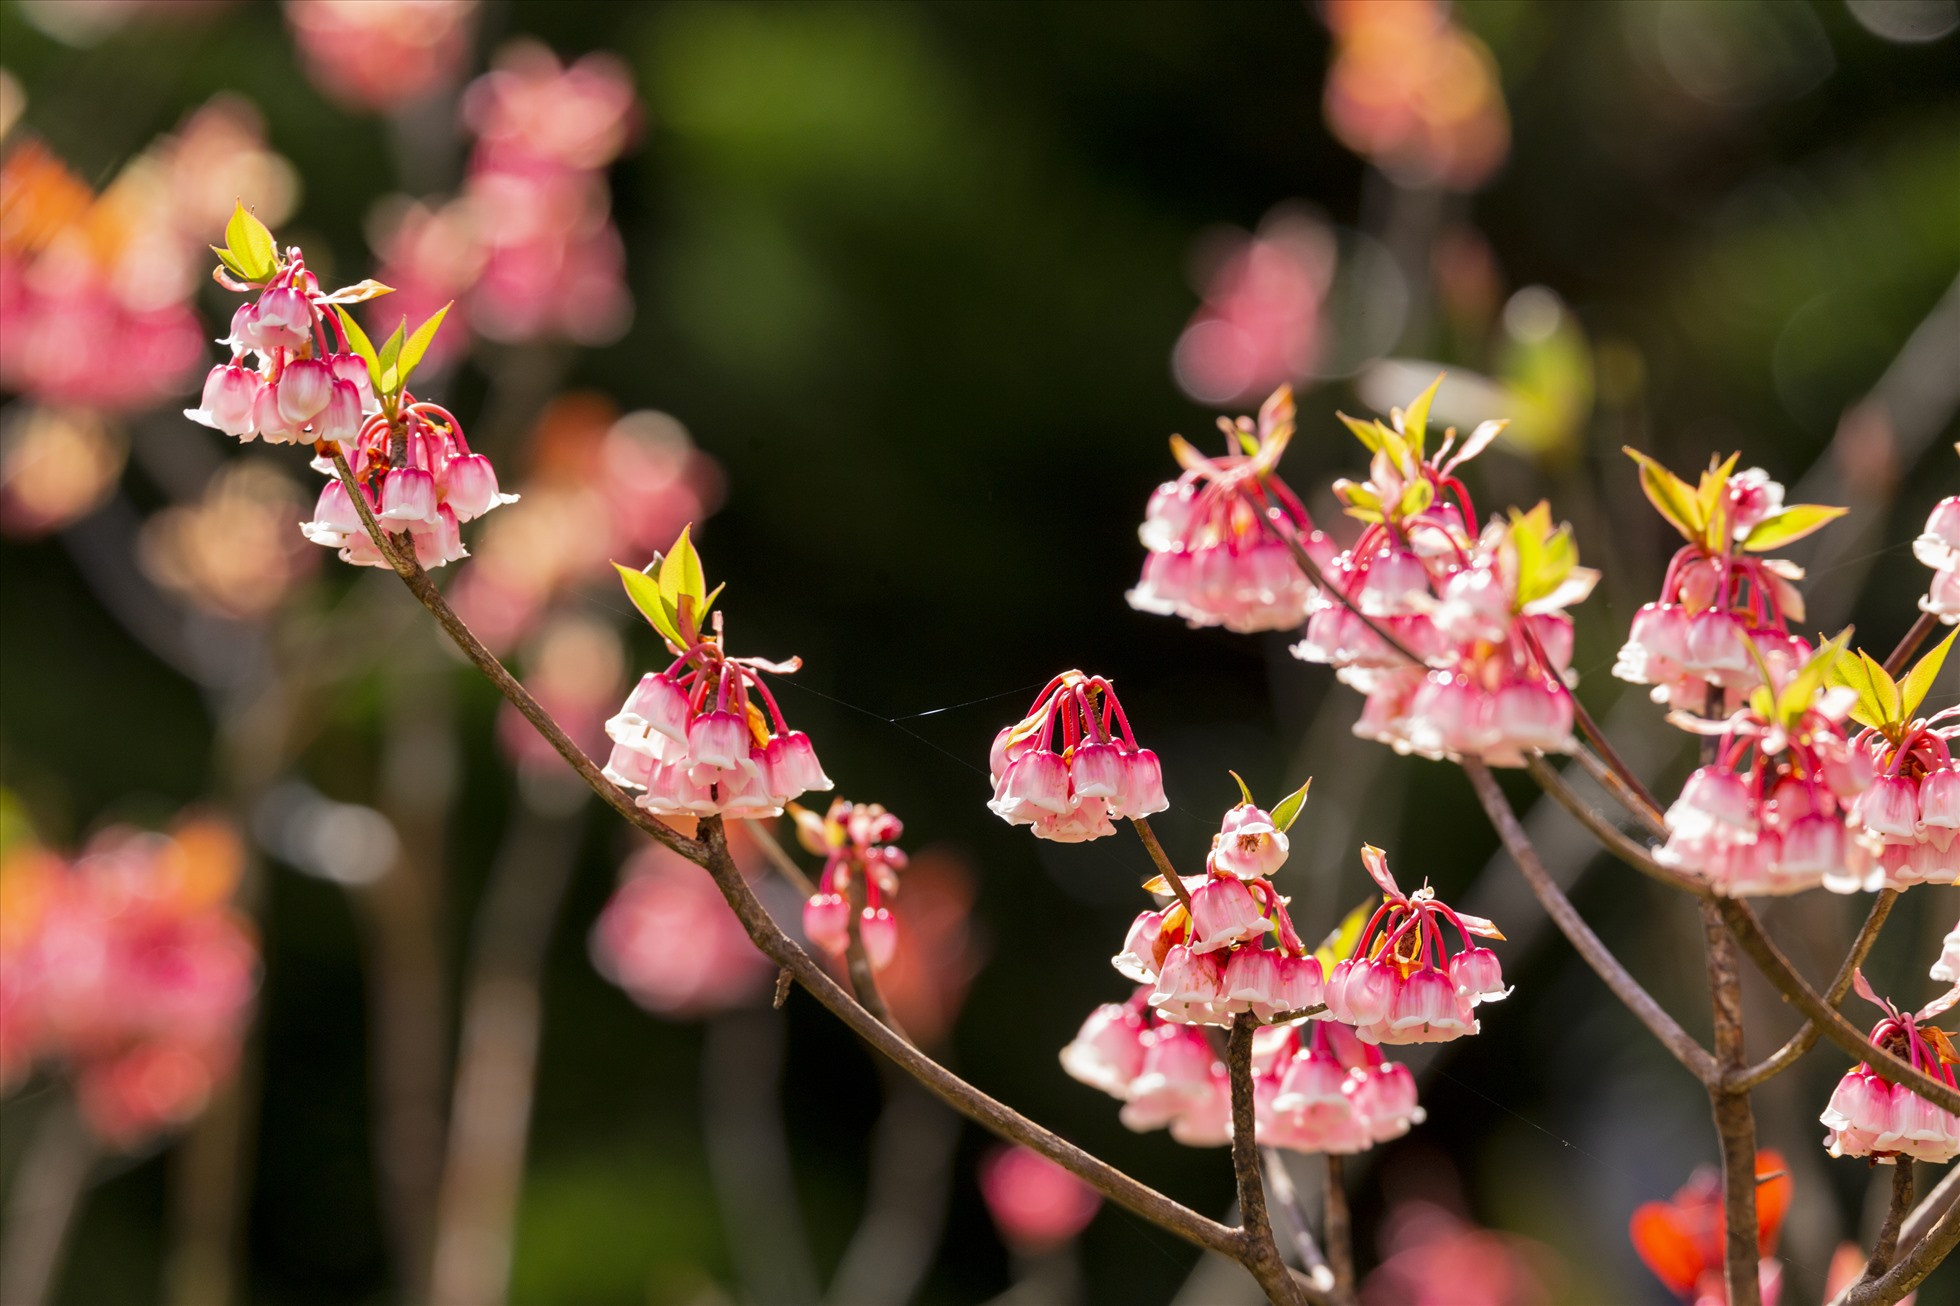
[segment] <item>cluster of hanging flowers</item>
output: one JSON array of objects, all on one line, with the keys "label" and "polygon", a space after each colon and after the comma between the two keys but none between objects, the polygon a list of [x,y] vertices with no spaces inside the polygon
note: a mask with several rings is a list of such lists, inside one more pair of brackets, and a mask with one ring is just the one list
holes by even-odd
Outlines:
[{"label": "cluster of hanging flowers", "polygon": [[[1290,387],[1281,386],[1262,406],[1256,426],[1250,418],[1218,419],[1227,444],[1223,456],[1208,458],[1181,437],[1172,437],[1171,449],[1184,471],[1178,480],[1161,484],[1150,498],[1139,534],[1148,552],[1139,583],[1126,594],[1130,605],[1140,611],[1182,617],[1191,627],[1222,626],[1238,633],[1291,629],[1303,623],[1315,589],[1293,560],[1282,528],[1324,566],[1332,560],[1332,544],[1314,526],[1304,505],[1275,474],[1276,464],[1295,431],[1295,409]],[[1269,513],[1283,526],[1266,524]]]},{"label": "cluster of hanging flowers", "polygon": [[1826,683],[1842,652],[1842,639],[1831,642],[1795,668],[1758,659],[1758,684],[1742,707],[1724,719],[1708,719],[1689,711],[1674,711],[1669,719],[1686,730],[1718,738],[1713,760],[1691,774],[1664,818],[1670,836],[1655,858],[1699,878],[1727,897],[1794,893],[1822,885],[1839,893],[1860,890],[1874,861],[1871,842],[1864,837],[1859,815],[1874,773],[1868,756],[1848,743],[1844,723],[1855,695]]},{"label": "cluster of hanging flowers", "polygon": [[1960,708],[1947,708],[1922,718],[1918,714],[1955,640],[1951,633],[1898,682],[1865,653],[1840,658],[1832,670],[1833,681],[1848,695],[1856,695],[1849,714],[1863,728],[1851,741],[1874,777],[1858,803],[1858,815],[1872,859],[1864,886],[1901,888],[1914,883],[1953,884],[1960,876],[1960,766],[1952,750],[1960,732]]},{"label": "cluster of hanging flowers", "polygon": [[1166,809],[1161,767],[1155,752],[1139,746],[1109,680],[1073,669],[1053,678],[1037,697],[1027,717],[997,733],[988,762],[995,794],[988,807],[1011,825],[1028,825],[1036,836],[1060,842],[1082,842],[1115,833],[1111,819],[1138,819]]},{"label": "cluster of hanging flowers", "polygon": [[703,627],[721,587],[708,592],[699,558],[685,528],[671,549],[657,561],[657,575],[617,567],[629,597],[664,639],[675,659],[664,671],[644,675],[605,727],[613,746],[603,774],[615,783],[640,792],[636,804],[657,815],[688,818],[719,814],[742,819],[781,815],[785,804],[809,790],[831,789],[808,735],[789,728],[761,673],[790,674],[800,668],[800,659],[779,663],[727,655],[720,613],[713,613],[712,631]]},{"label": "cluster of hanging flowers", "polygon": [[1268,878],[1288,857],[1287,831],[1305,802],[1306,785],[1268,812],[1256,806],[1248,795],[1226,814],[1209,855],[1205,876],[1185,878],[1175,886],[1160,876],[1145,887],[1158,893],[1176,893],[1176,900],[1161,910],[1146,910],[1135,919],[1113,964],[1126,978],[1153,986],[1146,1003],[1163,1019],[1179,1023],[1229,1026],[1239,1012],[1250,1012],[1263,1023],[1321,1006],[1323,995],[1322,963],[1304,946],[1286,910],[1286,902]]},{"label": "cluster of hanging flowers", "polygon": [[1924,531],[1914,542],[1914,554],[1918,560],[1935,571],[1927,593],[1919,602],[1919,608],[1949,625],[1960,623],[1960,496],[1949,496],[1938,503],[1930,514]]},{"label": "cluster of hanging flowers", "polygon": [[803,914],[804,932],[811,942],[834,957],[844,956],[850,943],[852,900],[861,887],[863,905],[858,912],[857,929],[866,957],[874,970],[882,970],[892,961],[897,949],[897,921],[884,901],[898,892],[898,875],[908,864],[907,854],[892,844],[903,834],[903,822],[880,804],[855,804],[841,797],[834,800],[824,817],[802,808],[791,808],[800,841],[807,850],[825,859],[814,894],[806,902]]},{"label": "cluster of hanging flowers", "polygon": [[1794,583],[1804,577],[1801,569],[1785,561],[1754,556],[1800,539],[1842,515],[1846,509],[1819,505],[1783,505],[1783,487],[1760,469],[1735,472],[1738,454],[1712,467],[1692,486],[1643,454],[1627,450],[1639,464],[1642,489],[1658,511],[1687,541],[1671,560],[1658,601],[1644,605],[1635,616],[1612,673],[1631,683],[1651,686],[1653,701],[1692,711],[1703,711],[1716,690],[1726,692],[1726,704],[1710,716],[1731,710],[1759,684],[1758,663],[1803,663],[1813,647],[1790,631],[1788,623],[1804,619],[1804,602]]},{"label": "cluster of hanging flowers", "polygon": [[[1825,1146],[1832,1156],[1870,1157],[1875,1164],[1896,1164],[1900,1156],[1940,1164],[1960,1155],[1960,1119],[1900,1085],[1889,1082],[1868,1064],[1862,1062],[1842,1077],[1819,1121],[1827,1127]],[[1854,986],[1860,995],[1886,1013],[1870,1034],[1872,1044],[1906,1059],[1914,1068],[1950,1087],[1957,1087],[1953,1067],[1960,1059],[1945,1031],[1926,1023],[1960,1001],[1960,986],[1915,1013],[1905,1013],[1876,994],[1860,971],[1854,973]]]},{"label": "cluster of hanging flowers", "polygon": [[[1316,1020],[1267,1026],[1254,1032],[1252,1062],[1257,1140],[1262,1145],[1309,1152],[1352,1154],[1402,1135],[1424,1118],[1412,1074],[1340,1024]],[[1210,1037],[1200,1028],[1165,1020],[1147,1004],[1151,989],[1145,986],[1126,1003],[1097,1007],[1061,1054],[1062,1066],[1070,1076],[1123,1102],[1119,1119],[1137,1133],[1167,1128],[1174,1140],[1188,1146],[1221,1146],[1231,1139],[1230,1085],[1226,1069]]]},{"label": "cluster of hanging flowers", "polygon": [[1521,766],[1530,752],[1571,752],[1574,711],[1568,684],[1574,635],[1565,609],[1589,595],[1598,573],[1579,566],[1571,530],[1553,523],[1548,504],[1492,522],[1478,535],[1474,504],[1457,471],[1494,441],[1505,423],[1486,421],[1459,444],[1453,427],[1433,452],[1428,449],[1428,415],[1440,378],[1405,409],[1392,410],[1389,423],[1341,418],[1372,454],[1368,481],[1338,480],[1333,487],[1347,514],[1365,523],[1361,536],[1325,572],[1333,592],[1318,595],[1296,656],[1335,667],[1341,679],[1368,697],[1353,733],[1410,753],[1440,759],[1480,758],[1492,766]]},{"label": "cluster of hanging flowers", "polygon": [[343,307],[388,293],[388,288],[372,281],[325,293],[296,246],[280,254],[268,229],[240,205],[228,224],[215,278],[228,289],[257,296],[235,312],[226,344],[233,357],[207,374],[200,405],[185,416],[244,441],[312,444],[316,467],[330,478],[303,533],[353,565],[390,566],[368,532],[351,492],[335,475],[334,457],[344,457],[370,514],[390,533],[407,533],[420,566],[437,567],[466,556],[459,525],[516,498],[501,493],[490,461],[471,451],[458,420],[440,405],[416,400],[406,385],[439,329],[446,309],[438,311],[410,335],[406,321],[378,350]]},{"label": "cluster of hanging flowers", "polygon": [[[1328,1017],[1354,1027],[1357,1036],[1366,1043],[1401,1044],[1445,1042],[1480,1031],[1474,1008],[1508,996],[1496,953],[1472,941],[1472,936],[1502,940],[1503,935],[1491,921],[1452,910],[1426,885],[1410,896],[1400,892],[1381,849],[1363,846],[1362,862],[1384,895],[1384,901],[1363,928],[1353,957],[1335,965],[1325,984]],[[1450,953],[1442,925],[1447,924],[1457,936],[1459,949]]]}]

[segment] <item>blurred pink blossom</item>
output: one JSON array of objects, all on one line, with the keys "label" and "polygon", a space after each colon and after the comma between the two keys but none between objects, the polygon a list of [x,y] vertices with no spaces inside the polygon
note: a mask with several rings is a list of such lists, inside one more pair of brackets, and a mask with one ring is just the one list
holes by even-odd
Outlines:
[{"label": "blurred pink blossom", "polygon": [[1334,270],[1335,252],[1332,234],[1321,221],[1289,206],[1270,212],[1255,236],[1236,231],[1217,237],[1203,291],[1204,303],[1178,339],[1173,354],[1173,373],[1181,389],[1199,403],[1220,404],[1265,394],[1281,384],[1311,377],[1322,346],[1321,306]]},{"label": "blurred pink blossom", "polygon": [[1445,1207],[1428,1201],[1412,1200],[1395,1205],[1385,1217],[1381,1237],[1383,1261],[1364,1281],[1361,1295],[1364,1306],[1535,1306],[1553,1300],[1542,1273],[1551,1253],[1542,1246],[1521,1237],[1479,1228]]},{"label": "blurred pink blossom", "polygon": [[233,1070],[256,982],[258,951],[251,927],[227,905],[242,863],[242,850],[228,826],[198,818],[165,836],[115,828],[98,836],[72,866],[39,849],[15,848],[0,865],[0,897],[8,921],[0,934],[0,1082],[17,1082],[37,1060],[60,1063],[73,1076],[83,1116],[105,1144],[126,1148],[193,1118]]},{"label": "blurred pink blossom", "polygon": [[1004,1240],[1017,1252],[1034,1255],[1063,1246],[1078,1236],[1100,1210],[1101,1196],[1082,1179],[1025,1146],[994,1148],[979,1164],[979,1182],[983,1198]]},{"label": "blurred pink blossom", "polygon": [[388,113],[456,84],[462,78],[469,57],[478,8],[477,0],[287,0],[285,11],[305,72],[316,87],[348,109]]},{"label": "blurred pink blossom", "polygon": [[595,967],[649,1012],[676,1019],[693,1019],[745,1005],[761,997],[775,968],[753,945],[707,873],[659,847],[650,845],[626,864],[619,887],[594,926],[589,946]]}]

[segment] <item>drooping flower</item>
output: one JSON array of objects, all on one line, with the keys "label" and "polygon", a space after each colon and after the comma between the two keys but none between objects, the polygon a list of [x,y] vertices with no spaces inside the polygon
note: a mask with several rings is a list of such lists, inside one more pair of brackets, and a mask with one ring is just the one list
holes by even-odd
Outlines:
[{"label": "drooping flower", "polygon": [[1670,835],[1656,859],[1705,881],[1719,893],[1731,897],[1794,893],[1820,885],[1837,892],[1855,892],[1877,873],[1876,841],[1863,817],[1873,770],[1864,753],[1847,741],[1843,723],[1856,698],[1851,689],[1827,684],[1842,655],[1842,636],[1796,667],[1757,657],[1758,684],[1733,715],[1717,721],[1679,710],[1668,719],[1687,730],[1721,739],[1714,761],[1693,773],[1664,817]]},{"label": "drooping flower", "polygon": [[[1713,1166],[1699,1167],[1669,1202],[1650,1201],[1637,1208],[1630,1222],[1629,1236],[1639,1257],[1672,1293],[1685,1302],[1718,1304],[1727,1301],[1724,1283],[1726,1224],[1722,1175]],[[1759,1274],[1765,1303],[1774,1303],[1781,1281],[1781,1264],[1772,1257],[1794,1187],[1781,1154],[1764,1148],[1756,1155]]]},{"label": "drooping flower", "polygon": [[[1868,1063],[1861,1062],[1842,1077],[1819,1120],[1828,1128],[1824,1146],[1831,1156],[1869,1157],[1877,1164],[1895,1164],[1900,1156],[1941,1164],[1960,1154],[1960,1119],[1901,1085],[1890,1082]],[[1928,1022],[1960,1001],[1960,986],[1916,1012],[1903,1012],[1872,989],[1861,970],[1853,973],[1856,992],[1886,1013],[1870,1033],[1871,1044],[1906,1059],[1914,1068],[1951,1087],[1957,1087],[1953,1067],[1960,1059],[1946,1033]]]},{"label": "drooping flower", "polygon": [[858,930],[864,951],[874,970],[883,970],[893,960],[898,942],[897,921],[884,901],[897,893],[899,872],[907,866],[907,854],[893,845],[903,832],[902,821],[878,804],[858,804],[837,797],[823,818],[803,808],[794,809],[799,838],[808,850],[826,858],[815,891],[804,907],[804,932],[811,942],[834,957],[844,956],[849,944],[852,893],[861,891],[865,902],[859,913]]},{"label": "drooping flower", "polygon": [[[1384,893],[1384,901],[1362,929],[1351,957],[1336,964],[1328,975],[1325,990],[1329,1018],[1354,1027],[1358,1037],[1368,1043],[1403,1044],[1449,1041],[1480,1030],[1474,1008],[1509,995],[1496,954],[1472,941],[1472,936],[1502,940],[1503,935],[1487,920],[1457,912],[1441,902],[1427,885],[1408,896],[1400,892],[1381,849],[1364,845],[1361,856],[1368,873]],[[1446,922],[1457,935],[1460,950],[1450,954],[1442,928]]]},{"label": "drooping flower", "polygon": [[1166,809],[1161,767],[1155,752],[1139,747],[1110,681],[1072,670],[1054,678],[1040,693],[1026,718],[999,731],[989,756],[994,796],[987,806],[1011,825],[1028,825],[1036,836],[1060,842],[1080,842],[1115,833],[1111,819],[1137,819]]},{"label": "drooping flower", "polygon": [[1914,541],[1914,557],[1935,571],[1927,595],[1920,600],[1919,607],[1949,625],[1960,623],[1960,496],[1950,496],[1940,501],[1930,513],[1924,532]]},{"label": "drooping flower", "polygon": [[1844,514],[1844,509],[1811,504],[1782,506],[1782,487],[1757,468],[1735,473],[1738,454],[1710,468],[1693,487],[1642,453],[1627,451],[1639,464],[1642,489],[1658,511],[1687,541],[1670,562],[1659,599],[1640,608],[1612,672],[1624,681],[1651,686],[1652,699],[1679,709],[1702,711],[1712,689],[1727,692],[1726,712],[1759,683],[1757,656],[1774,663],[1801,663],[1811,655],[1811,646],[1789,630],[1804,618],[1804,601],[1794,582],[1802,579],[1802,570],[1787,562],[1758,556],[1808,535]]},{"label": "drooping flower", "polygon": [[1405,1066],[1387,1061],[1377,1045],[1358,1039],[1344,1024],[1318,1021],[1304,1031],[1289,1027],[1268,1072],[1273,1089],[1256,1121],[1261,1143],[1306,1152],[1354,1154],[1405,1134],[1427,1114],[1417,1103],[1415,1080]]},{"label": "drooping flower", "polygon": [[1064,1246],[1080,1234],[1101,1207],[1101,1195],[1076,1175],[1027,1147],[1015,1145],[994,1148],[979,1163],[979,1182],[982,1196],[1005,1242],[1021,1255],[1037,1255]]},{"label": "drooping flower", "polygon": [[614,745],[603,773],[617,785],[642,791],[634,801],[656,815],[687,818],[718,814],[742,819],[781,815],[784,804],[806,792],[832,788],[807,735],[789,728],[762,673],[791,674],[800,667],[800,658],[784,663],[728,656],[718,612],[710,630],[702,626],[720,589],[707,593],[698,556],[685,529],[660,563],[658,578],[619,567],[628,594],[676,655],[665,671],[644,675],[605,728]]},{"label": "drooping flower", "polygon": [[[1150,499],[1139,534],[1148,552],[1140,581],[1126,597],[1140,611],[1183,617],[1192,627],[1221,626],[1241,633],[1295,628],[1305,619],[1313,588],[1296,565],[1287,544],[1275,531],[1285,531],[1324,566],[1332,557],[1332,546],[1314,527],[1306,508],[1275,474],[1276,464],[1295,431],[1292,391],[1283,385],[1263,404],[1256,427],[1250,419],[1219,420],[1227,442],[1226,454],[1208,458],[1180,437],[1173,437],[1172,450],[1185,473],[1176,481],[1160,485]],[[1269,512],[1279,514],[1278,523],[1263,521]]]},{"label": "drooping flower", "polygon": [[[218,278],[227,288],[258,296],[235,313],[227,343],[233,357],[208,374],[201,408],[184,410],[187,417],[248,442],[312,444],[316,468],[334,477],[333,456],[343,456],[372,516],[384,531],[405,539],[420,566],[431,569],[466,556],[459,525],[517,498],[501,492],[488,460],[470,450],[459,420],[442,405],[417,400],[406,385],[442,322],[441,310],[409,336],[405,326],[379,353],[341,306],[388,292],[374,282],[330,293],[324,292],[296,246],[280,254],[270,232],[240,205],[227,227]],[[390,566],[372,538],[346,485],[331,478],[301,533],[353,565]]]},{"label": "drooping flower", "polygon": [[1930,970],[1930,977],[1951,984],[1960,985],[1960,924],[1956,924],[1955,928],[1944,938],[1941,955]]}]

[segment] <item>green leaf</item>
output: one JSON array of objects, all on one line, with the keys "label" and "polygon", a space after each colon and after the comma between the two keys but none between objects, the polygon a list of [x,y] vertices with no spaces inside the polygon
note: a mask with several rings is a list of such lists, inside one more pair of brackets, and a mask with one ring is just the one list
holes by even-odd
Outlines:
[{"label": "green leaf", "polygon": [[1956,628],[1941,643],[1925,654],[1907,675],[1900,685],[1901,705],[1900,721],[1908,722],[1914,719],[1938,675],[1960,629]]},{"label": "green leaf", "polygon": [[1900,699],[1898,687],[1881,665],[1861,650],[1854,654],[1842,654],[1827,671],[1831,683],[1852,688],[1859,696],[1851,714],[1860,724],[1883,730],[1897,722]]},{"label": "green leaf", "polygon": [[1765,552],[1804,537],[1845,514],[1849,509],[1823,505],[1806,504],[1792,506],[1757,523],[1740,542],[1743,549],[1753,552]]},{"label": "green leaf", "polygon": [[366,363],[374,389],[378,395],[383,390],[380,364],[376,351],[371,341],[355,319],[342,307],[335,305],[335,312],[352,349]]},{"label": "green leaf", "polygon": [[1242,796],[1243,804],[1249,806],[1256,806],[1256,803],[1248,787],[1242,777],[1235,771],[1227,771],[1237,784]]},{"label": "green leaf", "polygon": [[1852,634],[1852,629],[1848,627],[1837,636],[1820,647],[1782,690],[1776,705],[1783,720],[1787,723],[1793,722],[1808,707],[1818,690],[1824,686],[1843,654]]},{"label": "green leaf", "polygon": [[453,302],[445,305],[418,327],[401,348],[397,368],[399,384],[405,387],[414,369],[419,363],[433,340]]},{"label": "green leaf", "polygon": [[1699,542],[1706,519],[1700,512],[1695,490],[1656,461],[1641,452],[1628,447],[1623,450],[1638,463],[1642,490],[1662,516],[1690,541]]},{"label": "green leaf", "polygon": [[400,321],[396,330],[384,343],[378,352],[377,358],[381,374],[380,392],[387,395],[397,394],[401,387],[398,362],[402,350],[407,328],[405,315]]},{"label": "green leaf", "polygon": [[702,599],[696,611],[696,618],[697,622],[705,620],[707,614],[720,594],[725,588],[726,582],[719,584]]},{"label": "green leaf", "polygon": [[692,599],[698,616],[705,591],[705,579],[699,557],[691,542],[691,524],[685,528],[661,561],[658,585],[663,600],[677,611],[680,597],[686,595]]},{"label": "green leaf", "polygon": [[1426,441],[1427,424],[1433,400],[1444,378],[1440,373],[1437,378],[1413,401],[1402,415],[1401,429],[1419,461],[1423,455]]},{"label": "green leaf", "polygon": [[1330,971],[1334,965],[1353,956],[1363,930],[1379,904],[1372,896],[1365,900],[1343,918],[1339,925],[1321,943],[1315,950],[1315,956],[1320,960],[1324,973]]},{"label": "green leaf", "polygon": [[268,228],[238,201],[226,227],[227,248],[247,279],[256,282],[268,280],[278,272],[276,244]]},{"label": "green leaf", "polygon": [[222,264],[236,279],[243,281],[250,281],[254,280],[236,258],[226,249],[216,246],[209,246]]},{"label": "green leaf", "polygon": [[1416,516],[1427,509],[1434,501],[1434,484],[1425,478],[1408,481],[1395,510],[1399,520]]},{"label": "green leaf", "polygon": [[664,603],[658,582],[641,571],[613,562],[629,598],[660,634],[677,647],[684,647],[686,642],[681,638],[675,619]]},{"label": "green leaf", "polygon": [[1383,448],[1384,436],[1390,433],[1377,421],[1365,421],[1337,412],[1337,416],[1360,441],[1372,452],[1378,452]]},{"label": "green leaf", "polygon": [[1312,780],[1311,776],[1299,788],[1284,798],[1271,812],[1275,825],[1282,831],[1289,830],[1306,804]]}]

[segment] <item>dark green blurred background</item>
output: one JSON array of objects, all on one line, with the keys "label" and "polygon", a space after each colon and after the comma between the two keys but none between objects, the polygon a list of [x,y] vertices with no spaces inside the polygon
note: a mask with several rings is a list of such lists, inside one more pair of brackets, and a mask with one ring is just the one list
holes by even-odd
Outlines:
[{"label": "dark green blurred background", "polygon": [[[972,1081],[1199,1209],[1222,1215],[1232,1194],[1226,1158],[1123,1130],[1108,1099],[1065,1078],[1054,1057],[1091,1005],[1126,991],[1107,966],[1148,868],[1133,842],[1040,845],[987,814],[986,744],[1047,675],[1073,665],[1114,677],[1144,740],[1163,754],[1173,806],[1159,827],[1174,856],[1196,857],[1234,793],[1227,766],[1266,796],[1319,777],[1282,884],[1306,930],[1325,929],[1364,892],[1354,845],[1383,844],[1403,877],[1461,897],[1483,876],[1496,844],[1454,768],[1393,756],[1346,735],[1360,700],[1266,638],[1194,630],[1128,609],[1143,499],[1172,470],[1164,438],[1212,423],[1171,381],[1170,347],[1199,302],[1187,268],[1199,234],[1298,199],[1394,248],[1408,198],[1330,137],[1319,108],[1330,38],[1301,3],[692,5],[496,2],[486,9],[476,66],[499,38],[531,33],[567,57],[607,48],[630,62],[648,114],[641,145],[611,172],[637,317],[619,344],[578,355],[572,381],[679,417],[728,473],[727,505],[699,534],[742,650],[806,659],[782,701],[846,793],[901,813],[911,848],[948,843],[972,855],[989,950],[950,1053]],[[1641,504],[1621,443],[1647,447],[1681,470],[1735,448],[1811,499],[1873,505],[1818,567],[1818,621],[1852,621],[1874,651],[1903,634],[1928,576],[1906,549],[1935,498],[1960,488],[1951,446],[1960,337],[1937,338],[1915,413],[1853,416],[1960,273],[1960,37],[1901,44],[1867,30],[1842,3],[1467,3],[1454,12],[1497,56],[1514,135],[1507,166],[1475,197],[1435,197],[1430,222],[1482,233],[1505,295],[1543,284],[1568,306],[1573,358],[1539,359],[1506,338],[1500,314],[1452,322],[1421,283],[1392,352],[1563,394],[1572,408],[1535,459],[1502,445],[1471,476],[1484,511],[1549,496],[1608,579],[1577,614],[1583,697],[1645,729],[1664,791],[1688,759],[1607,667],[1672,547]],[[1364,1261],[1385,1198],[1457,1175],[1475,1218],[1549,1243],[1565,1262],[1561,1300],[1665,1300],[1626,1249],[1625,1217],[1715,1154],[1703,1100],[1557,938],[1502,918],[1515,993],[1425,1083],[1429,1122],[1373,1159],[1356,1198]],[[577,876],[552,949],[532,1152],[517,1231],[515,1301],[694,1302],[736,1291],[700,1145],[700,1027],[650,1018],[592,970],[584,940],[629,843],[618,823],[587,811]],[[244,1295],[269,1304],[399,1300],[375,1192],[360,928],[341,888],[273,864],[259,892],[266,951]],[[375,198],[401,188],[381,124],[334,109],[300,78],[279,9],[262,2],[70,49],[0,6],[0,59],[28,92],[27,125],[93,180],[222,88],[254,99],[305,189],[282,235],[350,281],[372,270],[361,223]],[[48,839],[68,845],[110,818],[160,820],[212,788],[208,703],[121,630],[56,539],[0,545],[0,759]],[[802,997],[790,1003],[787,1113],[799,1189],[820,1266],[835,1264],[861,1204],[879,1080],[854,1042]],[[1859,1220],[1865,1168],[1823,1158],[1815,1118],[1842,1059],[1826,1048],[1762,1095],[1763,1139],[1791,1156],[1799,1198],[1786,1237],[1786,1302],[1816,1302],[1830,1247]],[[90,1197],[60,1296],[74,1303],[163,1297],[173,1153],[132,1160]],[[1691,1028],[1705,1028],[1692,911],[1604,862],[1577,890],[1577,903]],[[492,695],[457,671],[463,784],[448,851],[443,919],[454,973],[514,783],[492,743]],[[1090,1301],[1170,1301],[1196,1257],[1168,1235],[1106,1210],[1081,1247]],[[985,1140],[969,1129],[926,1302],[977,1302],[1006,1287],[1010,1266],[970,1179]],[[1284,470],[1304,496],[1362,464],[1332,411],[1366,409],[1350,383],[1301,386],[1301,428]],[[1881,988],[1913,1000],[1954,910],[1950,891],[1916,891],[1871,967]],[[374,694],[341,709],[310,774],[331,795],[366,800],[377,769]],[[1815,895],[1772,912],[1814,973],[1848,929],[1850,906]],[[1672,40],[1733,94],[1697,95],[1668,71]],[[1849,419],[1886,428],[1849,463],[1825,452]],[[467,418],[481,402],[494,353],[445,396]],[[1756,992],[1764,1049],[1789,1021]],[[140,505],[160,494],[134,470],[125,490]],[[329,586],[381,583],[330,565]]]}]

